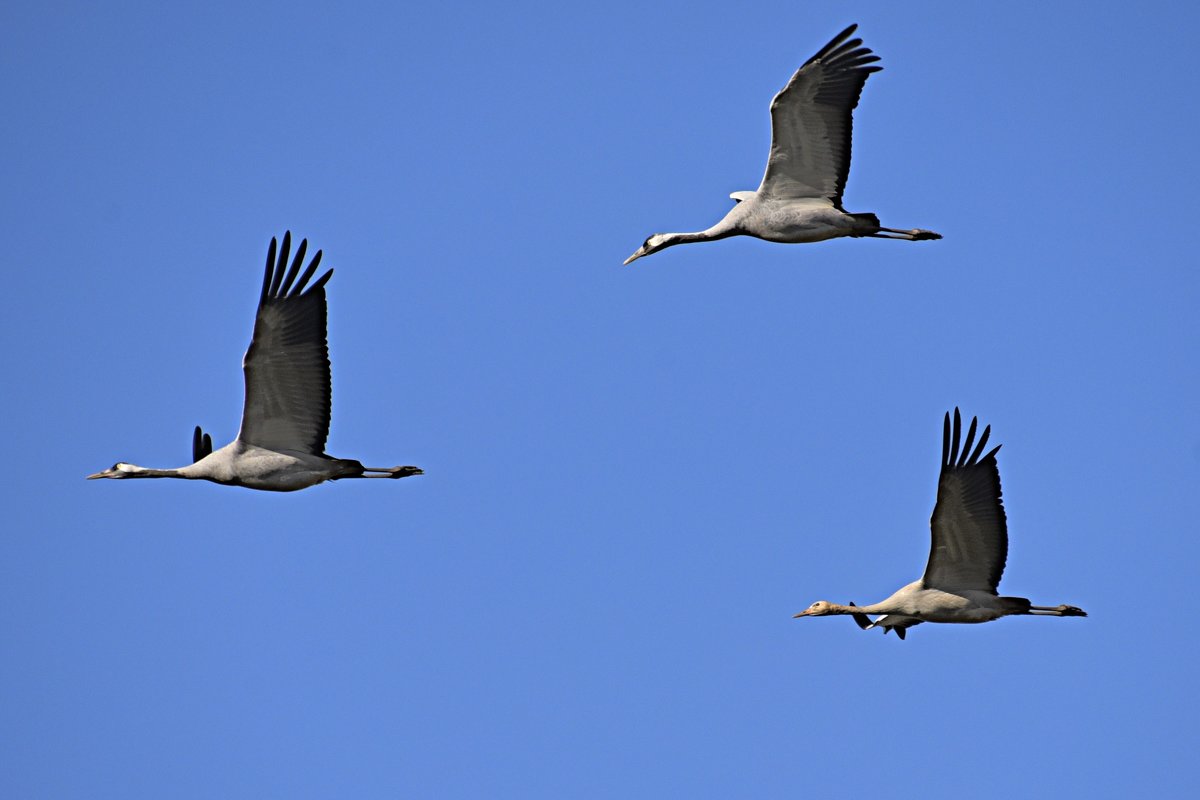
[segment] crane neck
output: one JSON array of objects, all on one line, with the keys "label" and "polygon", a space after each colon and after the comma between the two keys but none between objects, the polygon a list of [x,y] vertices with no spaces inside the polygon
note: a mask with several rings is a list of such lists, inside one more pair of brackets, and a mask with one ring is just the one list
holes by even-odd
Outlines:
[{"label": "crane neck", "polygon": [[883,602],[862,606],[851,606],[835,604],[831,603],[832,613],[839,614],[856,614],[879,615],[902,613],[900,609],[893,607],[885,601]]},{"label": "crane neck", "polygon": [[127,478],[178,478],[187,479],[195,477],[184,473],[185,468],[179,469],[159,469],[147,468],[134,465],[129,465],[135,469],[129,470],[125,476]]},{"label": "crane neck", "polygon": [[735,225],[726,218],[709,228],[702,231],[694,232],[669,233],[663,235],[667,241],[663,246],[671,246],[679,244],[719,240],[736,235],[740,232]]}]

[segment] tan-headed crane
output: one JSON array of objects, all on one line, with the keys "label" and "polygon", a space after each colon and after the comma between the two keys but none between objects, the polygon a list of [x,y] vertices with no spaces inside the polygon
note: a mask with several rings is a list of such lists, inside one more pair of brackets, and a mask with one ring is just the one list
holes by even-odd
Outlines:
[{"label": "tan-headed crane", "polygon": [[[1027,598],[998,596],[997,590],[1007,560],[1008,538],[996,454],[1000,445],[983,454],[990,435],[990,425],[984,429],[976,446],[977,417],[972,420],[960,450],[961,418],[956,407],[952,425],[949,412],[944,416],[942,462],[936,503],[931,520],[932,540],[928,563],[923,578],[905,586],[881,602],[869,606],[840,605],[820,600],[794,617],[851,615],[860,627],[893,630],[903,640],[906,628],[924,622],[955,623],[982,623],[1010,615],[1088,616],[1082,609],[1070,605],[1034,606]],[[882,615],[872,622],[867,615]]]}]

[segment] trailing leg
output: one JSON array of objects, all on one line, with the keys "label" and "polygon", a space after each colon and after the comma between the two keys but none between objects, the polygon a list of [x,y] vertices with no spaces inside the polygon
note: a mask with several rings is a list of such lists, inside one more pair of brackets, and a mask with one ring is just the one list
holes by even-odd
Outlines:
[{"label": "trailing leg", "polygon": [[[425,474],[421,468],[413,466],[398,466],[389,468],[375,468],[363,467],[364,474],[357,476],[363,478],[388,478],[397,479],[412,476]],[[366,474],[368,473],[379,473],[377,474]]]},{"label": "trailing leg", "polygon": [[[881,226],[878,233],[874,234],[875,238],[893,238],[914,241],[931,240],[935,240],[943,238],[941,234],[931,231],[920,229],[911,229],[907,230],[886,228]],[[891,235],[883,235],[881,234],[893,234]]]},{"label": "trailing leg", "polygon": [[1027,613],[1038,615],[1065,616],[1075,616],[1084,617],[1088,616],[1086,612],[1077,607],[1062,604],[1055,607],[1048,607],[1030,606]]}]

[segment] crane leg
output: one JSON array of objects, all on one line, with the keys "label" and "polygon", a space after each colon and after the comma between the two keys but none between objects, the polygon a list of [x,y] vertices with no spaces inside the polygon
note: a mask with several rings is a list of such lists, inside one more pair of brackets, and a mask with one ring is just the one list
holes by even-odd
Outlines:
[{"label": "crane leg", "polygon": [[411,476],[424,474],[423,469],[413,466],[399,466],[388,468],[377,468],[363,467],[363,474],[359,475],[347,476],[345,477],[364,478],[384,478],[397,479]]},{"label": "crane leg", "polygon": [[374,468],[364,467],[364,472],[381,473],[374,475],[364,475],[364,477],[380,477],[397,479],[411,476],[425,474],[421,468],[413,466],[398,466],[389,468]]},{"label": "crane leg", "polygon": [[1086,617],[1087,613],[1077,607],[1062,604],[1056,607],[1049,607],[1029,606],[1029,613],[1034,614],[1058,616],[1077,616]]},{"label": "crane leg", "polygon": [[878,232],[868,235],[874,238],[897,239],[914,241],[929,240],[934,240],[944,238],[939,234],[932,231],[920,229],[910,229],[908,230],[879,227]]}]

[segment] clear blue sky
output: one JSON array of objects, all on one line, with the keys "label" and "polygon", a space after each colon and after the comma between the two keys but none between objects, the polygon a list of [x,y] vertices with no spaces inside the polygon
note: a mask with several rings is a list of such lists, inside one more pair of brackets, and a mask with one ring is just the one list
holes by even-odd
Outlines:
[{"label": "clear blue sky", "polygon": [[[1194,782],[1197,534],[1200,441],[1198,368],[1196,7],[1177,3],[773,3],[734,12],[728,1],[674,3],[369,5],[270,3],[5,4],[0,13],[4,388],[4,529],[0,554],[0,794],[7,798],[1178,797]],[[186,464],[196,423],[224,444],[238,431],[242,370],[267,241],[290,227],[337,269],[329,288],[335,410],[328,451],[374,464],[420,464],[429,474],[399,482],[342,482],[282,496],[181,481],[87,482],[83,477],[120,459],[154,467]],[[767,153],[769,100],[801,62],[851,21],[886,66],[864,89],[845,204],[894,226],[940,230],[936,244],[854,240],[788,247],[741,238],[671,249],[624,269],[620,264],[651,232],[705,229],[729,208],[728,192],[756,188]],[[1013,618],[982,626],[920,626],[903,643],[840,619],[792,620],[813,600],[875,602],[922,573],[945,411],[957,405],[993,426],[1011,527],[1005,593],[1087,608],[1089,619]]]}]

